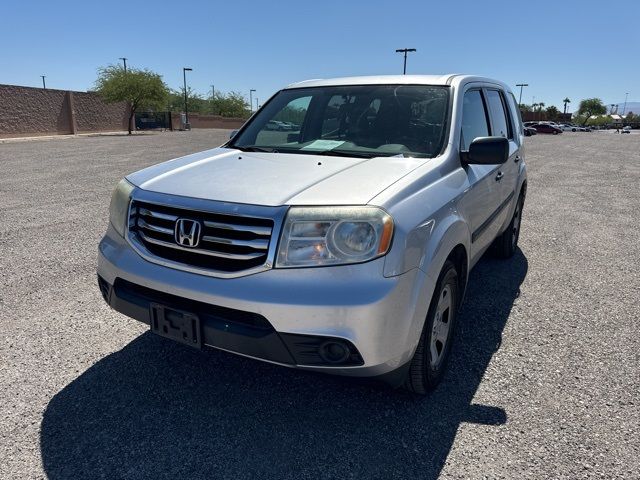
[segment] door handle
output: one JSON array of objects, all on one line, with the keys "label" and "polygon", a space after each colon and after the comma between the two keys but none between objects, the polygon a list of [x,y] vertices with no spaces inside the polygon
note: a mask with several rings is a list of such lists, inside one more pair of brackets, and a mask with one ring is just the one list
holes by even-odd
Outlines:
[{"label": "door handle", "polygon": [[514,160],[515,163],[518,163],[521,159],[522,158],[518,155],[517,154]]},{"label": "door handle", "polygon": [[502,171],[499,171],[496,176],[495,179],[496,181],[500,181],[503,177],[504,175]]}]

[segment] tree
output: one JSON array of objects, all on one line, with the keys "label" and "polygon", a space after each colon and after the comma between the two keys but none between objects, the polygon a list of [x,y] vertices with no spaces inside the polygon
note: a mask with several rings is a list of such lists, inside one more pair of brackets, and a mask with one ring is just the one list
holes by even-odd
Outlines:
[{"label": "tree", "polygon": [[[208,108],[207,101],[199,94],[194,91],[191,87],[187,87],[187,105],[189,113],[208,113]],[[167,106],[167,111],[178,112],[185,112],[184,88],[182,86],[179,90],[170,90],[168,95]]]},{"label": "tree", "polygon": [[146,69],[140,69],[130,68],[126,71],[119,66],[112,65],[98,69],[98,78],[95,83],[96,90],[107,103],[128,102],[130,109],[130,113],[128,125],[128,133],[131,134],[133,120],[136,112],[143,108],[154,109],[161,109],[166,101],[168,90],[160,75]]},{"label": "tree", "polygon": [[577,113],[581,117],[583,118],[582,125],[586,125],[587,121],[591,116],[596,115],[603,115],[607,113],[607,109],[600,98],[592,98],[590,99],[581,100]]},{"label": "tree", "polygon": [[563,113],[566,114],[567,112],[567,104],[572,102],[571,101],[568,97],[564,97],[566,98],[563,101],[564,105],[564,109]]},{"label": "tree", "polygon": [[520,104],[519,107],[521,112],[531,112],[532,110],[532,106],[525,104]]},{"label": "tree", "polygon": [[215,92],[215,97],[209,96],[208,102],[209,104],[208,111],[224,117],[247,118],[249,117],[251,113],[248,103],[242,94],[238,92],[231,91],[226,94],[219,92]]},{"label": "tree", "polygon": [[546,114],[548,119],[551,120],[556,120],[560,112],[559,111],[555,106],[552,105],[546,108]]}]

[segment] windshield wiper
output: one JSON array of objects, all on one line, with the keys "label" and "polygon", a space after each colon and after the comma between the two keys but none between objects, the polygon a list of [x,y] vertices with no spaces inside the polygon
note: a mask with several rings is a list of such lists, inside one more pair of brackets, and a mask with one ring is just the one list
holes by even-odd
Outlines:
[{"label": "windshield wiper", "polygon": [[266,147],[261,147],[253,145],[254,146],[238,146],[234,145],[230,147],[245,152],[257,152],[276,153],[279,151],[278,150],[274,148]]},{"label": "windshield wiper", "polygon": [[347,157],[366,158],[373,158],[380,155],[370,152],[358,152],[342,150],[328,150],[316,152],[309,150],[309,152],[316,155],[331,156]]}]

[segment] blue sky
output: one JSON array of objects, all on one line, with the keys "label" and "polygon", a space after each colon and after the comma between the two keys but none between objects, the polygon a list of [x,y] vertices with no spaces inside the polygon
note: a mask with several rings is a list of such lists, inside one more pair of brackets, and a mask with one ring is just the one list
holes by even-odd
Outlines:
[{"label": "blue sky", "polygon": [[313,2],[281,0],[276,2],[222,1],[65,1],[6,1],[0,7],[0,83],[41,87],[40,75],[46,75],[49,88],[84,90],[92,87],[98,68],[128,56],[128,66],[149,68],[160,73],[171,88],[182,86],[182,66],[193,67],[187,78],[190,86],[204,94],[215,84],[216,90],[248,92],[253,87],[262,101],[286,84],[305,79],[355,75],[402,73],[402,57],[393,50],[410,46],[419,50],[408,58],[408,73],[474,73],[495,77],[511,85],[517,97],[515,83],[528,82],[522,102],[540,101],[560,107],[564,96],[571,98],[575,107],[581,98],[600,97],[607,103],[623,102],[628,91],[630,101],[640,101],[640,63],[638,56],[640,21],[640,1],[619,2],[586,0],[470,1],[352,1],[317,0]]}]

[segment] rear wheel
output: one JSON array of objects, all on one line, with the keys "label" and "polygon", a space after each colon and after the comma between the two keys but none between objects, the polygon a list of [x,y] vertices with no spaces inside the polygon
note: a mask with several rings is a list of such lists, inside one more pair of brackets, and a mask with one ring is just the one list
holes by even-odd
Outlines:
[{"label": "rear wheel", "polygon": [[410,365],[409,371],[403,387],[414,393],[423,395],[434,389],[440,382],[445,371],[448,363],[455,324],[456,320],[459,297],[458,276],[455,266],[451,261],[447,261],[444,266],[439,276],[416,351]]},{"label": "rear wheel", "polygon": [[494,253],[499,257],[504,259],[512,257],[516,251],[520,233],[522,213],[524,202],[524,196],[522,193],[519,197],[510,223],[506,230],[494,241],[493,248]]}]

